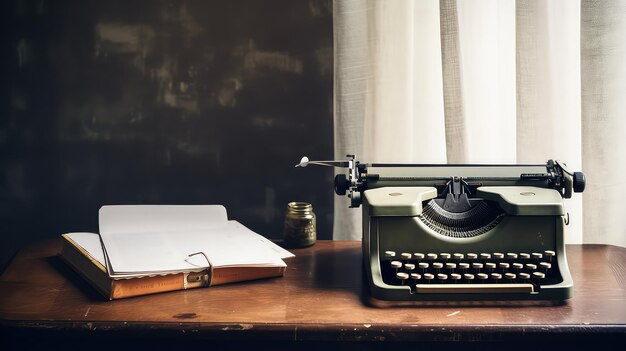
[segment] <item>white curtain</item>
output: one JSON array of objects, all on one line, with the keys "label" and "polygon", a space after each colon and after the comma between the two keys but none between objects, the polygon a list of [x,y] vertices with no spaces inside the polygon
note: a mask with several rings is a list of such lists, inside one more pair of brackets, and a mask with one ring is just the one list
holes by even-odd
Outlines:
[{"label": "white curtain", "polygon": [[[619,118],[626,110],[626,67],[619,60],[626,61],[626,2],[480,0],[403,1],[399,0],[334,0],[335,54],[335,159],[342,159],[348,154],[356,154],[360,160],[368,162],[445,163],[540,163],[552,158],[566,161],[571,168],[585,171],[588,189],[565,202],[571,220],[566,237],[568,243],[604,243],[626,246],[626,228],[619,219],[626,211],[626,202],[621,200],[620,179],[626,172],[625,153],[626,118]],[[334,239],[361,239],[361,210],[348,209],[348,198],[338,196],[335,202]]]}]

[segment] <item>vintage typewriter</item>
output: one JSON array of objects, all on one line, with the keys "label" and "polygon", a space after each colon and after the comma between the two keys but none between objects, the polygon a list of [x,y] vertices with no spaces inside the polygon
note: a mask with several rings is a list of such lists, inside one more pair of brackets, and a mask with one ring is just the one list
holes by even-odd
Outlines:
[{"label": "vintage typewriter", "polygon": [[571,297],[573,284],[566,260],[564,240],[564,227],[569,221],[562,198],[570,198],[573,192],[582,192],[585,187],[585,178],[582,172],[571,172],[563,162],[550,160],[544,164],[520,165],[363,164],[349,154],[347,161],[310,161],[305,157],[298,166],[313,164],[347,168],[347,174],[338,174],[335,178],[335,192],[339,195],[348,194],[353,208],[363,204],[363,255],[371,296],[383,300],[435,301],[440,300],[563,300]]}]

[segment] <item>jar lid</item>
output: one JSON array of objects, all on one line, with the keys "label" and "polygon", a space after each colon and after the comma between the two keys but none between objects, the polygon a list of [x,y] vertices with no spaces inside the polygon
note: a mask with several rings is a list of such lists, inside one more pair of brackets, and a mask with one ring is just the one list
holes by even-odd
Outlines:
[{"label": "jar lid", "polygon": [[312,206],[310,203],[304,202],[292,202],[288,203],[288,208],[290,211],[299,212],[307,212],[312,211]]}]

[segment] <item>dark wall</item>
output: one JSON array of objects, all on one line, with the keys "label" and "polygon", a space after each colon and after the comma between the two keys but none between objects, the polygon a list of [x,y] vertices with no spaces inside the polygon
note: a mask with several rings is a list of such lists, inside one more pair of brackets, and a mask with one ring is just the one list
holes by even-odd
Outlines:
[{"label": "dark wall", "polygon": [[0,127],[1,168],[0,181],[1,264],[5,264],[13,251],[33,240],[54,237],[69,231],[98,231],[97,210],[104,204],[225,204],[231,218],[270,238],[281,238],[284,210],[288,201],[310,201],[318,216],[318,238],[330,238],[332,217],[332,170],[319,168],[294,169],[301,156],[332,159],[332,0],[202,1],[11,1],[3,5],[5,18],[3,100]]}]

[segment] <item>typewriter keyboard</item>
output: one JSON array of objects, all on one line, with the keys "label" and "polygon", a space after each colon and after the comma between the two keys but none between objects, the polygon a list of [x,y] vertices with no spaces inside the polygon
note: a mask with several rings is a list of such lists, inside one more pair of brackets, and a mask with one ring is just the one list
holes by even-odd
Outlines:
[{"label": "typewriter keyboard", "polygon": [[504,253],[494,252],[472,253],[419,253],[385,251],[381,263],[381,269],[384,282],[389,285],[399,285],[410,286],[412,293],[529,293],[538,292],[542,285],[559,284],[562,279],[560,275],[554,251],[547,250],[542,252],[512,252]]}]

